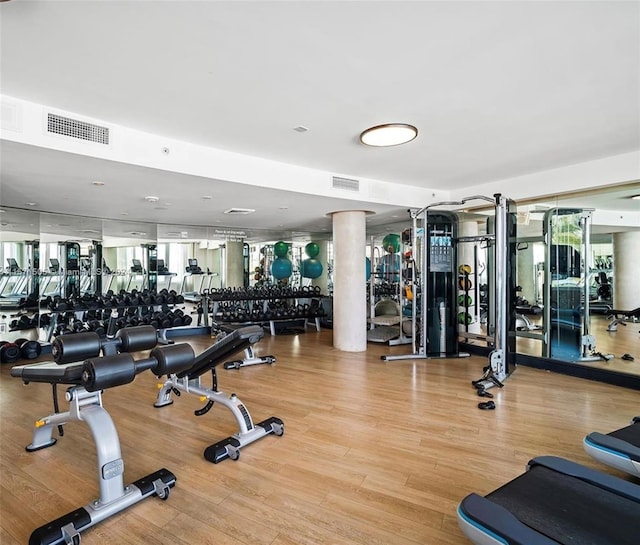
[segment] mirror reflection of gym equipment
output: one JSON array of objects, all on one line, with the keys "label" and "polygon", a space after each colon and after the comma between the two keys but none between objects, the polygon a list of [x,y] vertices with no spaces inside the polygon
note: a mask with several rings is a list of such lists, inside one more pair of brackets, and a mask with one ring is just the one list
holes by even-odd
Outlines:
[{"label": "mirror reflection of gym equipment", "polygon": [[391,346],[411,343],[411,315],[412,295],[405,281],[409,272],[410,260],[406,258],[406,253],[410,248],[410,243],[404,231],[402,236],[392,233],[386,235],[381,242],[381,248],[376,245],[373,236],[369,247],[372,257],[367,259],[366,269],[367,273],[369,306],[369,328],[367,336],[368,342],[378,342],[387,343]]},{"label": "mirror reflection of gym equipment", "polygon": [[[536,286],[536,306],[525,304],[529,302],[521,298],[517,331],[518,337],[540,341],[541,355],[547,358],[575,362],[610,361],[613,355],[597,350],[596,339],[591,330],[592,304],[597,311],[607,313],[609,307],[602,299],[611,295],[604,286],[609,286],[609,280],[599,277],[602,283],[599,295],[591,290],[592,269],[590,261],[591,251],[591,210],[554,208],[545,212],[542,223],[543,233],[539,236],[530,236],[520,240],[521,254],[528,267],[519,267],[520,281],[525,284]],[[531,266],[532,258],[528,248],[542,248],[544,261]]]},{"label": "mirror reflection of gym equipment", "polygon": [[[457,252],[461,244],[488,242],[492,247],[492,294],[489,309],[489,334],[484,339],[492,349],[489,355],[489,363],[480,379],[473,384],[480,394],[494,386],[503,386],[502,382],[510,372],[510,365],[515,364],[515,340],[510,333],[514,317],[509,310],[514,291],[515,237],[514,203],[500,195],[495,195],[493,199],[482,196],[468,197],[460,201],[435,203],[410,213],[412,221],[412,254],[415,266],[411,267],[410,289],[413,294],[412,319],[412,350],[410,354],[387,355],[381,357],[385,361],[408,359],[465,357],[469,354],[459,351],[459,307],[464,307],[462,325],[470,325],[466,317],[472,283],[469,273],[476,273],[469,263],[458,264]],[[457,215],[449,212],[432,210],[444,206],[460,206],[475,199],[494,204],[493,233],[481,236],[459,236]],[[473,335],[477,340],[483,336]]]}]

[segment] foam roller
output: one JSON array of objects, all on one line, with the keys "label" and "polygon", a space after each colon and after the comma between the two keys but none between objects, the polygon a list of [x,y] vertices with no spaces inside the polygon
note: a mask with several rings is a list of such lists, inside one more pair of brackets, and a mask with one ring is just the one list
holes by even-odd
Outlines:
[{"label": "foam roller", "polygon": [[158,347],[151,351],[150,358],[157,361],[156,365],[152,368],[152,372],[157,376],[168,375],[188,369],[194,364],[195,354],[191,346],[183,343]]},{"label": "foam roller", "polygon": [[142,325],[144,326],[139,326],[121,329],[117,332],[116,337],[120,339],[120,346],[119,350],[122,352],[133,352],[141,350],[153,349],[157,344],[157,334],[155,329],[149,325]]},{"label": "foam roller", "polygon": [[54,359],[58,364],[68,363],[81,361],[99,356],[101,349],[101,339],[95,332],[84,332],[59,336],[54,339],[52,343],[51,352]]},{"label": "foam roller", "polygon": [[135,379],[137,369],[135,360],[130,354],[124,353],[111,356],[86,360],[83,364],[82,383],[86,390],[92,392],[130,383]]}]

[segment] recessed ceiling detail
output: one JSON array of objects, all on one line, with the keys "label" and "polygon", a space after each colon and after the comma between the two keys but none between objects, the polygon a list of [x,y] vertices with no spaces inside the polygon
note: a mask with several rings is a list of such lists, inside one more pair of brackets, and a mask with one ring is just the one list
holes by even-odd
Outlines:
[{"label": "recessed ceiling detail", "polygon": [[355,179],[349,179],[344,177],[332,176],[332,189],[338,189],[359,192],[359,181]]},{"label": "recessed ceiling detail", "polygon": [[47,114],[47,132],[55,134],[106,145],[109,145],[109,128],[51,113]]},{"label": "recessed ceiling detail", "polygon": [[224,214],[235,215],[247,215],[255,212],[255,209],[241,208],[231,208],[224,211]]}]

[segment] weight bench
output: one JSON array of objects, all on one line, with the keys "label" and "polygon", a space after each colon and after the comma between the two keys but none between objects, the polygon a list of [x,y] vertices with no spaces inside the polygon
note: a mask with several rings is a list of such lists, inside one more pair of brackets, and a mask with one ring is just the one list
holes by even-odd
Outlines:
[{"label": "weight bench", "polygon": [[640,486],[625,480],[602,473],[562,458],[543,456],[531,460],[528,465],[528,471],[484,497],[473,493],[465,497],[457,508],[458,522],[465,536],[478,545],[637,545],[640,541]]},{"label": "weight bench", "polygon": [[[240,431],[231,436],[207,447],[204,452],[204,458],[213,463],[218,463],[228,458],[235,460],[239,458],[241,448],[269,434],[284,435],[284,425],[278,417],[271,417],[255,425],[248,410],[235,394],[227,396],[217,389],[217,378],[216,367],[237,352],[247,349],[264,337],[264,330],[259,326],[252,325],[233,330],[225,335],[217,337],[213,345],[197,356],[189,369],[170,374],[164,384],[160,385],[155,407],[159,408],[173,403],[172,393],[179,395],[181,391],[193,394],[207,400],[206,406],[194,412],[196,416],[201,416],[209,412],[216,402],[230,410],[237,422]],[[212,388],[206,388],[201,385],[201,376],[208,371],[212,372]]]},{"label": "weight bench", "polygon": [[626,327],[626,321],[635,321],[640,319],[640,307],[632,310],[617,310],[613,309],[608,312],[609,317],[611,320],[607,328],[607,332],[613,332],[617,331],[618,325],[622,325]]},{"label": "weight bench", "polygon": [[595,459],[605,464],[637,477],[640,477],[640,416],[635,416],[630,425],[605,435],[597,432],[593,432],[585,437],[583,444],[585,451]]},{"label": "weight bench", "polygon": [[[85,421],[90,428],[96,447],[98,466],[99,498],[34,530],[29,538],[29,545],[79,545],[81,532],[148,497],[153,496],[166,500],[177,478],[164,467],[126,486],[123,485],[124,463],[122,459],[119,439],[114,422],[102,404],[102,390],[132,382],[137,374],[148,369],[157,375],[179,372],[193,365],[194,353],[188,344],[178,344],[154,348],[156,341],[155,329],[144,327],[119,330],[117,339],[104,341],[90,333],[74,334],[56,338],[51,352],[59,363],[47,362],[16,366],[11,369],[11,375],[20,378],[25,382],[46,382],[52,384],[54,399],[54,413],[36,421],[32,441],[26,448],[29,453],[52,446],[57,442],[52,436],[54,426],[60,427],[70,421]],[[70,384],[65,396],[70,406],[68,412],[58,412],[56,389],[57,384]],[[153,348],[148,358],[136,360],[123,349],[139,350]],[[108,353],[117,348],[121,352],[102,357],[97,357],[106,344]],[[90,354],[84,362],[68,362],[66,358],[82,357],[82,354]]]}]

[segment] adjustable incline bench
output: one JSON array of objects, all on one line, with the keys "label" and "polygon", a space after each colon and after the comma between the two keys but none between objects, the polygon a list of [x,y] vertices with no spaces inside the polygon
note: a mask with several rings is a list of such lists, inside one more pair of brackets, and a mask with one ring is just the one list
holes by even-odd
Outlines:
[{"label": "adjustable incline bench", "polygon": [[[264,330],[259,326],[247,326],[232,331],[224,336],[218,336],[214,344],[195,358],[190,368],[173,374],[169,373],[166,382],[161,387],[154,407],[162,407],[173,403],[171,395],[174,391],[178,395],[182,391],[196,395],[208,400],[203,408],[195,411],[195,416],[201,416],[209,412],[215,401],[228,408],[236,419],[239,429],[237,433],[206,448],[203,456],[212,463],[218,463],[228,458],[235,460],[239,458],[241,448],[271,433],[280,436],[284,434],[284,423],[278,417],[271,417],[255,425],[254,424],[248,410],[234,393],[228,397],[217,389],[217,380],[216,367],[234,354],[251,346],[264,337]],[[212,376],[212,388],[202,388],[200,377],[210,369]]]},{"label": "adjustable incline bench", "polygon": [[626,321],[636,320],[640,319],[640,306],[632,310],[617,310],[613,309],[608,312],[609,317],[611,320],[607,328],[607,332],[613,332],[617,331],[618,325],[626,326],[627,325]]},{"label": "adjustable incline bench", "polygon": [[[29,545],[79,545],[81,532],[151,495],[166,500],[177,479],[171,472],[163,468],[126,486],[123,485],[124,463],[122,459],[119,438],[113,421],[102,405],[102,390],[132,382],[137,374],[148,369],[158,376],[182,371],[193,364],[194,352],[188,344],[178,344],[154,348],[157,342],[156,330],[150,326],[121,329],[114,339],[102,339],[95,333],[70,334],[53,339],[52,353],[56,361],[12,367],[11,375],[20,378],[25,382],[46,382],[53,385],[55,413],[36,421],[32,442],[25,450],[32,452],[54,445],[57,441],[52,436],[53,428],[69,421],[85,421],[90,428],[96,445],[100,494],[99,498],[34,530],[29,539]],[[70,405],[69,411],[61,413],[57,410],[56,384],[72,385],[66,390],[66,399]],[[152,349],[148,358],[136,360],[125,351]]]},{"label": "adjustable incline bench", "polygon": [[593,432],[586,436],[583,442],[584,450],[598,461],[634,476],[640,477],[640,415],[632,418],[632,423],[626,427],[613,431],[606,435],[598,432]]}]

